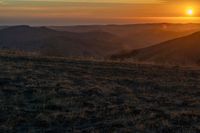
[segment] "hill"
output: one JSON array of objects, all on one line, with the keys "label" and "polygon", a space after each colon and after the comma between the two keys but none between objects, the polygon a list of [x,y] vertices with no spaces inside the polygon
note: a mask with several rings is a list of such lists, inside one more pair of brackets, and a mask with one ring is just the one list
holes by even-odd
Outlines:
[{"label": "hill", "polygon": [[98,132],[102,133],[117,132],[121,132],[156,133],[174,133],[181,132],[196,133],[200,132],[200,101],[199,97],[200,91],[200,81],[199,83],[200,72],[199,68],[192,68],[172,67],[124,63],[99,61],[95,60],[65,59],[57,58],[31,57],[6,54],[6,52],[2,55],[0,51],[0,113],[0,131],[3,133],[44,132],[55,133],[78,132]]},{"label": "hill", "polygon": [[56,27],[32,27],[24,25],[18,26],[11,26],[0,29],[0,49],[16,50],[20,50],[24,52],[31,52],[39,55],[58,56],[91,56],[95,57],[102,58],[124,51],[125,52],[129,52],[134,49],[147,47],[157,43],[171,39],[189,34],[194,32],[198,29],[200,29],[200,25],[196,24],[184,24],[186,25],[178,24],[166,24],[146,24],[124,25],[100,25],[95,26],[91,25],[87,26],[74,26],[64,27],[60,26]]},{"label": "hill", "polygon": [[41,55],[60,56],[98,56],[102,57],[108,55],[121,51],[123,48],[120,41],[117,36],[111,34],[107,32],[99,31],[88,32],[82,33],[77,33],[62,31],[58,31],[46,28],[47,27],[40,27],[20,26],[14,26],[6,28],[0,30],[0,48],[7,49],[16,50],[20,50],[30,52],[35,52]]},{"label": "hill", "polygon": [[0,26],[0,30],[8,27],[6,26]]},{"label": "hill", "polygon": [[60,31],[67,31],[80,33],[83,32],[89,32],[98,30],[106,32],[108,32],[119,37],[122,41],[123,45],[126,49],[126,51],[130,51],[130,50],[142,48],[157,44],[162,42],[180,37],[188,35],[194,32],[200,31],[200,24],[177,24],[163,23],[159,23],[157,24],[140,24],[120,25],[97,25],[77,26],[60,26],[48,27],[55,30]]},{"label": "hill", "polygon": [[183,37],[171,40],[146,48],[135,50],[129,53],[124,53],[117,55],[112,56],[112,58],[130,58],[134,59],[138,61],[142,61],[159,63],[176,64],[181,64],[194,65],[192,64],[199,65],[200,63],[200,32],[197,32],[190,35]]}]

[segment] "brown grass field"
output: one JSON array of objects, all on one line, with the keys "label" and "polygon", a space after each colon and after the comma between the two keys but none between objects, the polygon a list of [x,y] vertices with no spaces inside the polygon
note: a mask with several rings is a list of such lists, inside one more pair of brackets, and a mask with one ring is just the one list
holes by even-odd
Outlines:
[{"label": "brown grass field", "polygon": [[20,56],[0,55],[0,132],[5,133],[66,133],[70,132],[81,133],[79,132],[88,133],[143,133],[200,133],[200,68],[192,68],[168,66],[163,66],[143,64],[126,63],[103,61],[82,60],[68,59],[26,57]]}]

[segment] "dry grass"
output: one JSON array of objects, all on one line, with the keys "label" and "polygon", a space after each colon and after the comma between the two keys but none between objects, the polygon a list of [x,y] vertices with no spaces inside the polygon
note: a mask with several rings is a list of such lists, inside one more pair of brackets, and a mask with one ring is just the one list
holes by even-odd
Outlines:
[{"label": "dry grass", "polygon": [[32,133],[39,132],[57,133],[72,132],[80,132],[109,133],[117,132],[174,133],[196,133],[200,132],[200,69],[189,69],[178,67],[166,67],[147,64],[140,65],[140,64],[103,61],[81,60],[68,59],[27,57],[19,56],[18,57],[1,55],[0,60],[0,132]]}]

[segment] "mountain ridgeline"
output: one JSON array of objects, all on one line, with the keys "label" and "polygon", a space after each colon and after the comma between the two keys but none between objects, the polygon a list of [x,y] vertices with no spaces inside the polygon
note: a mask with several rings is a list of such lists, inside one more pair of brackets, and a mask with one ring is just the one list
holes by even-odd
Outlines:
[{"label": "mountain ridgeline", "polygon": [[112,34],[117,35],[120,39],[122,43],[125,50],[130,52],[131,50],[136,49],[144,48],[150,46],[169,40],[184,36],[191,34],[195,32],[200,31],[200,24],[177,24],[163,23],[160,23],[156,24],[139,24],[119,25],[98,25],[78,26],[60,26],[48,27],[55,30],[62,31],[74,32],[79,33],[95,31],[101,31],[108,32]]},{"label": "mountain ridgeline", "polygon": [[7,26],[0,28],[0,49],[13,50],[17,50],[25,52],[31,52],[43,56],[57,56],[66,57],[70,56],[77,57],[93,57],[104,58],[111,57],[111,59],[125,59],[130,58],[135,61],[150,62],[166,64],[200,64],[200,31],[200,24],[136,24],[134,25],[106,25],[92,26],[94,25],[87,26],[47,27],[32,27],[24,25],[18,26]]},{"label": "mountain ridgeline", "polygon": [[76,33],[64,31],[58,31],[46,28],[47,27],[41,27],[19,26],[13,26],[11,27],[5,28],[0,30],[0,48],[3,49],[20,50],[22,51],[33,52],[37,53],[41,55],[54,56],[100,56],[98,57],[111,55],[120,51],[123,49],[121,42],[118,38],[118,37],[114,35],[107,32],[100,31],[96,31],[81,33]]},{"label": "mountain ridgeline", "polygon": [[160,64],[169,64],[188,65],[200,65],[200,32],[197,32],[187,36],[174,39],[152,46],[146,48],[135,50],[134,50],[131,52],[114,55],[110,58],[114,59],[132,59],[136,61],[159,63]]}]

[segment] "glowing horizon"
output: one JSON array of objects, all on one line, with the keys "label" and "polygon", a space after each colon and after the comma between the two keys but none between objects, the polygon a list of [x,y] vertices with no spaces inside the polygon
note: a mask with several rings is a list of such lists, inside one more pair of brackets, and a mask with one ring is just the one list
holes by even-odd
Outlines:
[{"label": "glowing horizon", "polygon": [[[181,2],[177,0],[93,0],[91,3],[91,0],[72,0],[54,0],[0,0],[0,24],[20,24],[43,25],[60,25],[83,24],[110,24],[133,23],[155,23],[159,22],[174,23],[196,23],[200,22],[200,2],[197,0],[182,0]],[[187,9],[191,9],[192,6],[192,11]],[[185,12],[188,11],[188,13]]]}]

